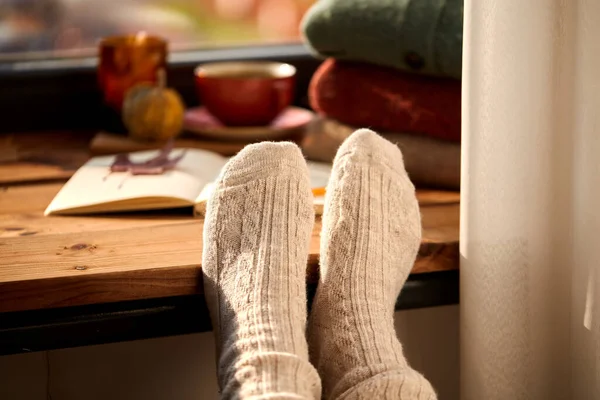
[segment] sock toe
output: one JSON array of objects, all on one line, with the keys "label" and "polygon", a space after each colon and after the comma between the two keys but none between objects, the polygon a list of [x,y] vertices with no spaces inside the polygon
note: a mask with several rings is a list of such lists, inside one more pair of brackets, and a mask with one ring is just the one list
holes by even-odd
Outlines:
[{"label": "sock toe", "polygon": [[385,166],[397,172],[401,172],[405,173],[403,158],[402,154],[399,148],[370,129],[359,129],[347,138],[338,150],[334,163],[335,165],[338,160],[345,157],[349,157],[356,161],[367,161]]},{"label": "sock toe", "polygon": [[262,143],[250,144],[243,149],[225,165],[218,180],[221,185],[227,187],[245,183],[258,179],[263,179],[273,175],[284,176],[288,176],[298,170],[305,174],[307,169],[306,162],[300,149],[296,144],[289,142],[260,142]]}]

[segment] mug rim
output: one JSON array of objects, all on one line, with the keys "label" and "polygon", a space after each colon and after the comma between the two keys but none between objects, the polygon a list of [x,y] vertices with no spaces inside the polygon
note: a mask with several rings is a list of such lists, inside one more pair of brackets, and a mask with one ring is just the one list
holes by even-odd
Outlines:
[{"label": "mug rim", "polygon": [[[201,64],[194,69],[194,73],[195,77],[203,79],[245,80],[258,79],[280,79],[291,78],[295,76],[297,71],[295,67],[289,63],[272,61],[226,61],[222,62],[213,62]],[[244,76],[238,77],[226,74],[241,72],[254,72],[267,72],[269,76],[260,76],[252,77]]]}]

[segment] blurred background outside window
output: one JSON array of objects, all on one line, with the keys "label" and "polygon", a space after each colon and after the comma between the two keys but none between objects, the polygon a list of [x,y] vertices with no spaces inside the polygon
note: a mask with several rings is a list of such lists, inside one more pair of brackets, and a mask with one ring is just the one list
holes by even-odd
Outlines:
[{"label": "blurred background outside window", "polygon": [[73,57],[95,55],[98,41],[103,37],[142,31],[168,39],[170,49],[174,51],[242,45],[297,42],[300,38],[299,23],[305,12],[316,0],[0,0],[0,60],[8,61],[40,58]]}]

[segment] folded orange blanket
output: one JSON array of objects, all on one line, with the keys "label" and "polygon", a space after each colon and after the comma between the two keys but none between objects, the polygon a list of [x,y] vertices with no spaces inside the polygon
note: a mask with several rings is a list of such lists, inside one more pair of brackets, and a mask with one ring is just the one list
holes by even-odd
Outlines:
[{"label": "folded orange blanket", "polygon": [[390,131],[403,132],[412,132],[453,141],[460,141],[461,119],[461,82],[451,79],[428,77],[401,72],[394,69],[362,63],[339,61],[328,59],[321,65],[312,78],[309,90],[309,99],[312,108],[322,115],[336,119],[346,124]]}]

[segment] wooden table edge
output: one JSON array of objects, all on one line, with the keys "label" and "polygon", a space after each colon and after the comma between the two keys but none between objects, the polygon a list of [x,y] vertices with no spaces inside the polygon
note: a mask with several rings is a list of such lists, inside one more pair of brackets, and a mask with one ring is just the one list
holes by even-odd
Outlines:
[{"label": "wooden table edge", "polygon": [[[80,276],[70,276],[13,281],[0,283],[0,312],[10,312],[85,305],[198,294],[203,295],[201,264],[195,265],[175,266],[123,271],[92,273],[86,274],[84,270]],[[452,243],[423,243],[411,274],[421,274],[431,272],[458,270],[458,242]],[[307,271],[307,284],[315,284],[318,280],[318,256],[313,255],[308,258]]]}]

